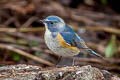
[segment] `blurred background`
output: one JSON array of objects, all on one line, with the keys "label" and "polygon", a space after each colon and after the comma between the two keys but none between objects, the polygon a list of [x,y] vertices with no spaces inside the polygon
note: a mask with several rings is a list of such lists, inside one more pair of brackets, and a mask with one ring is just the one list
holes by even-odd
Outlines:
[{"label": "blurred background", "polygon": [[87,65],[91,65],[101,69],[104,69],[109,71],[120,76],[120,9],[119,4],[120,6],[119,0],[0,0],[0,66],[15,64],[27,64],[38,65],[43,67],[47,67],[52,66],[57,64],[60,65],[71,65],[72,63],[72,58],[68,57],[66,58],[62,57],[62,58],[56,55],[47,48],[44,41],[44,33],[45,31],[43,23],[39,23],[39,20],[51,15],[54,15],[59,16],[64,19],[67,24],[71,25],[71,26],[85,41],[88,46],[95,51],[105,57],[108,62],[107,62],[87,53],[82,52],[76,57],[75,58],[75,65],[81,65],[79,66]]}]

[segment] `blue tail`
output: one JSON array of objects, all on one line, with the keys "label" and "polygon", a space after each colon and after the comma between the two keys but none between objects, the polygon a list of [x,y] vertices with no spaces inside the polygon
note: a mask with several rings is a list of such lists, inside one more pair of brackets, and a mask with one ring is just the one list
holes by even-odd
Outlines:
[{"label": "blue tail", "polygon": [[90,49],[87,49],[88,52],[98,57],[103,58],[102,56]]}]

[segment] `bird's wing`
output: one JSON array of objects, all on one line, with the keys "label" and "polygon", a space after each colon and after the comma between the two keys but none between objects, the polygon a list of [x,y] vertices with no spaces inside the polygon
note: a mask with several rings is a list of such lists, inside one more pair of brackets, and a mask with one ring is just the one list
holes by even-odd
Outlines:
[{"label": "bird's wing", "polygon": [[76,47],[80,49],[83,48],[81,49],[88,48],[85,43],[83,39],[78,36],[75,32],[62,32],[58,33],[60,34],[66,43],[72,46]]},{"label": "bird's wing", "polygon": [[103,58],[103,57],[92,50],[87,47],[83,39],[79,37],[76,33],[67,32],[63,32],[61,33],[60,33],[65,42],[72,46],[76,47],[80,49],[83,49],[88,52],[92,54],[93,54],[98,57]]}]

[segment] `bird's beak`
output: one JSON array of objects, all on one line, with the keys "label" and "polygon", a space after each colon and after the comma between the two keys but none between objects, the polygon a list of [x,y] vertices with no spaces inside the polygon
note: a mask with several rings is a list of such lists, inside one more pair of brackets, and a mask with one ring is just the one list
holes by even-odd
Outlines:
[{"label": "bird's beak", "polygon": [[43,20],[39,20],[41,21],[39,22],[46,23],[46,20],[44,19]]},{"label": "bird's beak", "polygon": [[44,23],[51,22],[49,20],[45,19],[41,20],[40,21],[40,22]]}]

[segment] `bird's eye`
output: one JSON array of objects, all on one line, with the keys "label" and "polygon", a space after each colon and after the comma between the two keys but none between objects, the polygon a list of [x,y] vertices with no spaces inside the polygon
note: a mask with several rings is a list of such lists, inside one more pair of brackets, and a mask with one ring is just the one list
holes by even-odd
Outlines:
[{"label": "bird's eye", "polygon": [[50,22],[50,24],[53,24],[53,22]]}]

